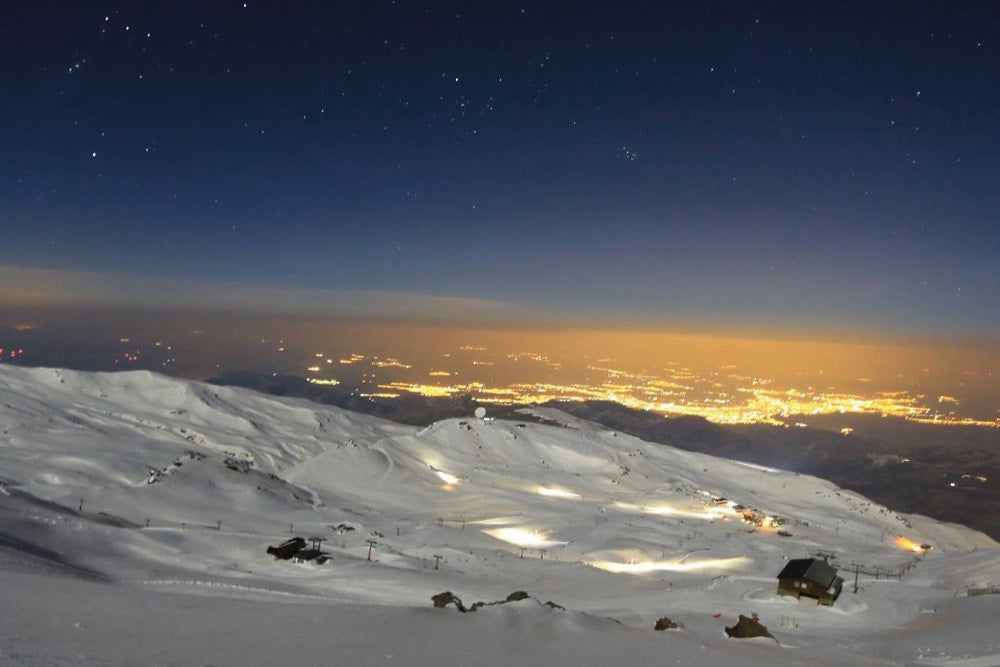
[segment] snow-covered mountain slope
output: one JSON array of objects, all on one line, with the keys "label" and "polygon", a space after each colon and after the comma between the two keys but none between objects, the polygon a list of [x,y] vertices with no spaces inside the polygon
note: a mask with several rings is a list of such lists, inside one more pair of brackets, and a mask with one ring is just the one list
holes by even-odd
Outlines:
[{"label": "snow-covered mountain slope", "polygon": [[[1000,545],[970,529],[894,512],[816,478],[690,453],[602,430],[567,417],[568,427],[467,418],[416,429],[320,405],[138,372],[102,374],[0,366],[0,573],[5,590],[26,592],[15,607],[40,610],[55,597],[83,595],[115,608],[156,606],[183,627],[186,596],[163,596],[165,591],[207,596],[202,626],[227,631],[217,616],[240,608],[249,622],[270,614],[272,623],[309,623],[317,605],[347,629],[358,616],[392,627],[416,623],[411,633],[370,636],[371,655],[351,654],[360,665],[384,661],[389,653],[419,665],[435,650],[459,657],[491,642],[568,643],[576,648],[550,656],[554,664],[575,664],[580,636],[600,635],[612,645],[635,643],[641,656],[673,651],[686,664],[714,664],[741,654],[747,664],[803,664],[817,661],[814,651],[791,651],[790,647],[822,649],[824,664],[879,664],[918,659],[983,664],[1000,663],[1000,648],[990,641],[955,643],[952,625],[969,628],[970,609],[996,615],[1000,595],[966,597],[967,589],[1000,585]],[[832,608],[776,594],[776,576],[788,559],[824,554],[848,582]],[[0,658],[11,664],[92,664],[65,657],[80,644],[48,649],[30,638],[44,634],[5,604],[5,624],[17,615],[17,632],[0,629]],[[474,620],[429,608],[431,595],[450,589],[467,601],[499,599],[518,588],[566,607],[565,613],[527,601],[482,609]],[[317,538],[329,561],[297,563],[272,558],[264,549],[291,537]],[[779,642],[727,640],[722,630],[740,614],[757,614]],[[247,655],[264,656],[262,647],[210,660],[192,646],[159,664],[245,664]],[[106,640],[93,664],[130,664]],[[685,628],[652,636],[653,621],[666,614]],[[430,645],[464,629],[480,634],[445,649]],[[135,636],[146,636],[138,611],[121,620]],[[113,636],[110,613],[93,626]],[[345,630],[341,640],[363,647],[360,637]],[[510,664],[507,660],[465,660],[482,664]],[[323,641],[299,655],[311,659]],[[269,647],[285,645],[268,633]]]}]

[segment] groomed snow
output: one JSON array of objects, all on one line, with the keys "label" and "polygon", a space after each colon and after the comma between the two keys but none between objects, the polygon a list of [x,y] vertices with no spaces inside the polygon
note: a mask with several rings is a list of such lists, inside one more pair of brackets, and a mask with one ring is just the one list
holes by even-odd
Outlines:
[{"label": "groomed snow", "polygon": [[[749,466],[645,442],[547,411],[546,417],[574,428],[475,418],[445,420],[422,430],[315,404],[138,372],[103,374],[0,366],[0,664],[45,665],[449,664],[506,665],[527,660],[554,665],[605,665],[622,660],[693,665],[1000,664],[1000,643],[994,637],[1000,595],[967,596],[967,589],[1000,585],[1000,545],[971,529],[895,512],[813,477]],[[787,559],[828,553],[847,583],[833,607],[776,595],[776,576]],[[264,549],[294,536],[323,538],[324,564],[275,560]],[[470,603],[501,600],[514,590],[527,590],[533,598],[465,613],[431,607],[431,595],[448,590]],[[722,630],[739,616],[757,614],[777,640],[729,640]],[[742,521],[744,515],[777,518],[776,526],[756,527]],[[921,555],[900,547],[899,537],[934,547]],[[664,615],[684,626],[654,633],[653,623]],[[566,610],[542,606],[550,599]]]}]

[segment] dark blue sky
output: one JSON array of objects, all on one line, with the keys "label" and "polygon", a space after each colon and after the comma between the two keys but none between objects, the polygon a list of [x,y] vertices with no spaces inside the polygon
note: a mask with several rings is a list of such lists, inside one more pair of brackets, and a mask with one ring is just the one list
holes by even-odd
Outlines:
[{"label": "dark blue sky", "polygon": [[471,298],[521,317],[579,316],[658,326],[758,327],[1000,336],[1000,7],[992,2],[529,2],[523,3],[241,2],[95,3],[24,2],[0,11],[0,161],[1,297],[57,292],[70,299],[102,298],[79,284],[119,285],[131,298],[155,301],[207,292],[276,290],[283,299],[337,308],[346,292],[377,310],[385,293],[411,293],[416,304],[430,297]]}]

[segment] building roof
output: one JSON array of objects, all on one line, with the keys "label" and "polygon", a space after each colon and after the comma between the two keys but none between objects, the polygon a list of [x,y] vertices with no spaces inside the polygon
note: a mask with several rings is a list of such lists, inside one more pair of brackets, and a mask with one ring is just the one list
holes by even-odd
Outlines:
[{"label": "building roof", "polygon": [[792,578],[809,580],[825,588],[829,588],[837,578],[837,569],[824,561],[813,558],[805,558],[803,559],[793,559],[789,561],[778,575],[778,579]]}]

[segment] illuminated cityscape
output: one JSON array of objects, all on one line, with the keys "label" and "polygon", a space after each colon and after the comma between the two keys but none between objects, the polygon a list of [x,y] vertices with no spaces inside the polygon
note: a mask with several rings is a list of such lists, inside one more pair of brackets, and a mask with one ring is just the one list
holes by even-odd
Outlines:
[{"label": "illuminated cityscape", "polygon": [[[569,346],[565,339],[553,335],[538,348],[520,347],[525,341],[516,337],[488,345],[434,339],[419,346],[402,338],[360,344],[355,340],[318,348],[308,341],[247,331],[247,342],[218,347],[210,330],[196,328],[171,339],[158,330],[145,336],[116,334],[88,344],[93,350],[83,354],[62,342],[50,350],[39,336],[45,329],[19,328],[13,341],[0,341],[0,361],[17,364],[74,366],[95,370],[147,369],[204,380],[234,370],[301,377],[316,385],[370,400],[390,400],[410,396],[434,398],[466,397],[480,404],[504,406],[564,402],[605,401],[666,416],[698,416],[719,424],[767,424],[791,428],[812,426],[810,416],[845,414],[879,415],[923,423],[997,428],[1000,424],[1000,410],[994,403],[996,382],[992,370],[955,368],[948,377],[928,374],[922,357],[875,370],[866,359],[857,368],[873,377],[853,377],[854,369],[836,374],[786,358],[783,369],[766,359],[754,365],[728,362],[746,357],[741,349],[715,360],[713,355],[677,347],[675,361],[648,362],[656,353],[612,356],[610,350],[628,350],[621,340],[601,340],[601,352]],[[844,370],[838,359],[826,367]]]},{"label": "illuminated cityscape", "polygon": [[[365,388],[359,394],[370,398],[393,399],[409,394],[435,398],[465,395],[480,403],[500,405],[539,404],[551,401],[611,401],[630,408],[658,413],[666,416],[695,415],[720,424],[768,424],[785,427],[807,427],[807,416],[843,413],[871,414],[933,424],[999,427],[1000,419],[979,419],[960,413],[960,400],[949,396],[935,397],[903,390],[874,390],[867,393],[842,390],[779,386],[771,379],[741,375],[726,366],[707,374],[679,365],[666,366],[657,373],[627,370],[604,364],[585,366],[592,380],[575,382],[535,381],[496,382],[479,377],[476,372],[499,363],[476,358],[468,361],[466,369],[452,371],[430,370],[423,380],[379,380],[377,375],[364,374]],[[356,354],[340,362],[367,366],[374,370],[392,367],[410,369],[415,366],[394,360]],[[520,352],[502,355],[510,361],[530,360],[550,371],[558,371],[563,367],[544,354]],[[463,351],[485,352],[482,347],[464,346]]]}]

